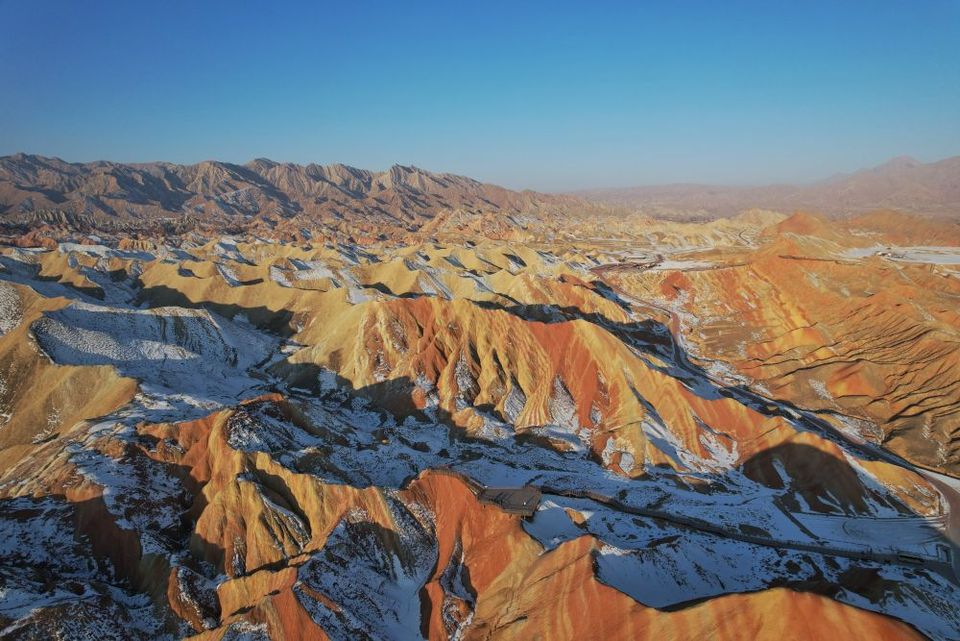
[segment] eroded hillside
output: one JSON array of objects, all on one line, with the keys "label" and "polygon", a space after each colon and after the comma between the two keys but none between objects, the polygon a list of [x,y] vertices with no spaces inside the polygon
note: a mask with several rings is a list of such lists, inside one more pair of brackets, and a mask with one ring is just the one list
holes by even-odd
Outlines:
[{"label": "eroded hillside", "polygon": [[[533,217],[529,225],[450,212],[431,218],[413,239],[280,241],[245,235],[230,237],[3,248],[0,258],[0,636],[11,638],[383,639],[780,638],[960,638],[957,520],[960,461],[960,316],[960,234],[947,223],[892,224],[888,213],[831,225],[817,217],[755,211],[730,220],[680,225],[629,217],[597,223]],[[295,179],[281,167],[263,167],[273,182]],[[504,232],[481,235],[474,224]]]},{"label": "eroded hillside", "polygon": [[[569,213],[574,207],[596,212],[604,209],[572,197],[514,191],[453,174],[429,172],[415,167],[395,165],[379,173],[343,165],[300,165],[257,159],[242,165],[216,161],[185,165],[161,162],[136,164],[108,162],[71,163],[55,158],[24,154],[0,157],[0,230],[18,234],[43,228],[105,234],[184,235],[194,231],[203,234],[251,234],[291,240],[313,240],[317,235],[368,238],[402,237],[418,231],[491,212],[514,221],[526,213]],[[495,232],[503,228],[502,221],[494,221],[487,229]]]}]

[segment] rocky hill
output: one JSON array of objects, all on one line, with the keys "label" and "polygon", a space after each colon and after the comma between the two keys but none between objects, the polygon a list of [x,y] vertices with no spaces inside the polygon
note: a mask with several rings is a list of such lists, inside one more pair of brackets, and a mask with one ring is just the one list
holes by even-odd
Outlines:
[{"label": "rocky hill", "polygon": [[[952,225],[885,211],[841,222],[810,214],[752,213],[696,225],[623,217],[604,221],[555,217],[522,235],[502,239],[445,226],[425,241],[292,242],[246,235],[0,247],[0,638],[253,640],[346,639],[722,639],[847,638],[952,640],[960,638],[958,532],[960,449],[960,235]],[[272,199],[299,172],[273,167],[257,196]],[[367,175],[344,170],[337,180],[365,194]],[[375,188],[406,193],[420,178],[399,170],[403,184]]]},{"label": "rocky hill", "polygon": [[879,209],[894,209],[906,212],[957,218],[960,214],[960,157],[952,157],[936,162],[925,164],[908,157],[898,157],[878,166],[853,173],[837,175],[812,184],[739,187],[717,185],[679,184],[585,191],[576,195],[592,200],[630,208],[652,215],[684,219],[729,216],[751,208],[770,209],[788,213],[798,210],[811,210],[833,215],[859,214]]},{"label": "rocky hill", "polygon": [[356,236],[413,232],[442,215],[496,214],[502,217],[592,208],[576,198],[514,191],[461,176],[396,165],[381,173],[340,165],[298,165],[258,159],[242,165],[212,161],[189,165],[165,163],[126,164],[110,162],[70,163],[55,158],[18,154],[0,158],[0,225],[9,230],[26,230],[40,223],[84,232],[176,234],[198,229],[223,233],[254,232],[272,236],[338,232]]}]

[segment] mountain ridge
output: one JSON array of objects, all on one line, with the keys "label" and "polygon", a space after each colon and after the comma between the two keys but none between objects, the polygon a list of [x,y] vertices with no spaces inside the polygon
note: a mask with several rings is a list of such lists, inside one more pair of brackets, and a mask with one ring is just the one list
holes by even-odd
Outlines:
[{"label": "mountain ridge", "polygon": [[960,156],[926,164],[902,155],[878,166],[801,185],[734,186],[682,183],[552,194],[528,190],[518,191],[449,172],[433,172],[411,165],[396,164],[377,172],[340,163],[304,165],[259,157],[242,164],[211,160],[185,165],[167,162],[123,163],[110,161],[68,162],[56,157],[19,153],[0,158],[0,231],[15,236],[40,228],[53,228],[58,236],[65,232],[175,236],[196,231],[305,240],[318,235],[343,238],[398,238],[461,229],[504,235],[526,226],[519,220],[547,222],[571,215],[580,217],[639,214],[654,218],[681,220],[726,218],[754,209],[782,212],[817,211],[836,218],[887,210],[952,219],[960,212]]},{"label": "mountain ridge", "polygon": [[896,209],[911,213],[948,216],[960,213],[960,155],[924,164],[908,156],[898,156],[879,165],[849,173],[839,173],[811,183],[799,184],[782,183],[738,186],[691,183],[677,183],[578,191],[571,194],[596,202],[625,207],[660,217],[694,218],[727,217],[753,207],[787,212],[797,210],[815,210],[831,215],[853,215],[881,209]]},{"label": "mountain ridge", "polygon": [[456,174],[433,172],[398,163],[383,171],[366,170],[338,163],[329,165],[282,163],[261,157],[242,164],[209,160],[189,165],[162,162],[122,163],[107,161],[72,163],[56,158],[21,153],[0,158],[0,225],[25,228],[38,223],[68,226],[80,230],[177,232],[204,225],[219,231],[239,230],[266,233],[294,233],[307,227],[347,233],[395,231],[411,233],[444,212],[520,214],[580,207],[586,209],[598,207],[572,197],[508,189]]}]

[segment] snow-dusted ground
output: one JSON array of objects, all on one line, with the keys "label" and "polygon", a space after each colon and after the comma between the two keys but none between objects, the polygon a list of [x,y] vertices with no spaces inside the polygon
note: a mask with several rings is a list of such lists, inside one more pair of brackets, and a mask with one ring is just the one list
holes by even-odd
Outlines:
[{"label": "snow-dusted ground", "polygon": [[659,262],[651,267],[651,271],[678,271],[711,269],[716,264],[705,261],[685,260],[675,260],[667,259]]},{"label": "snow-dusted ground", "polygon": [[[438,269],[427,264],[423,256],[418,260],[406,259],[404,262],[405,267],[412,272],[419,272],[420,274],[418,281],[421,291],[428,296],[438,296],[449,301],[453,299],[453,295],[451,291],[443,281],[443,275],[445,270]],[[478,286],[482,286],[482,280],[475,280]]]},{"label": "snow-dusted ground", "polygon": [[[934,638],[953,638],[960,626],[960,614],[954,606],[960,598],[960,588],[937,574],[869,561],[861,561],[751,544],[677,526],[667,522],[633,517],[593,501],[546,496],[533,520],[525,523],[525,529],[548,549],[588,533],[603,542],[595,559],[600,580],[651,607],[666,608],[727,593],[756,591],[774,584],[821,580],[842,585],[844,573],[859,568],[876,573],[879,580],[893,582],[903,588],[884,593],[875,604],[860,595],[843,589],[836,598],[840,601],[900,617]],[[569,513],[579,514],[582,525],[574,525]]]},{"label": "snow-dusted ground", "polygon": [[[425,468],[451,468],[489,487],[515,487],[531,484],[550,489],[536,514],[524,527],[548,549],[589,532],[603,543],[596,560],[599,579],[652,607],[668,607],[726,593],[757,590],[787,582],[819,579],[842,584],[844,573],[858,567],[874,572],[892,588],[873,598],[843,589],[838,599],[862,607],[899,616],[935,638],[951,639],[960,631],[960,613],[952,606],[960,597],[960,588],[933,570],[855,556],[881,550],[936,554],[935,548],[925,549],[935,531],[907,521],[880,520],[785,513],[777,505],[775,492],[741,478],[725,490],[709,494],[665,486],[666,478],[632,481],[616,476],[576,451],[562,452],[513,440],[509,426],[502,426],[503,439],[488,441],[459,441],[447,428],[427,420],[408,418],[400,422],[374,411],[363,401],[334,393],[322,399],[300,398],[296,402],[314,424],[339,436],[335,440],[299,429],[264,407],[244,407],[228,424],[231,447],[268,452],[280,463],[332,483],[399,488]],[[381,612],[395,600],[356,601],[353,583],[326,584],[323,592],[339,603],[359,603],[362,612]],[[391,568],[393,561],[372,549],[383,576],[402,583],[412,576]],[[747,527],[762,544],[698,528],[695,521],[735,534]],[[555,492],[581,493],[586,489],[631,509],[620,509],[596,500],[563,496]],[[306,461],[321,448],[327,455],[322,468],[311,468]],[[580,513],[584,526],[574,525],[567,511]],[[356,549],[366,550],[362,535],[354,533]],[[830,552],[831,546],[854,553],[849,556]],[[795,524],[799,517],[814,536]]]},{"label": "snow-dusted ground", "polygon": [[71,455],[70,461],[81,475],[89,481],[103,488],[103,500],[109,512],[115,516],[117,526],[125,530],[131,530],[139,533],[143,553],[165,555],[170,552],[169,542],[164,540],[165,533],[176,530],[183,507],[184,490],[180,481],[174,477],[159,464],[154,463],[148,464],[143,457],[138,457],[135,462],[127,457],[115,458],[99,451],[89,442],[69,444],[67,450]]},{"label": "snow-dusted ground", "polygon": [[143,395],[159,405],[170,403],[180,408],[188,404],[207,410],[220,404],[233,404],[249,390],[263,384],[262,380],[251,378],[249,371],[272,355],[280,341],[239,322],[228,320],[209,311],[167,307],[147,310],[76,302],[66,307],[46,314],[30,326],[39,346],[55,363],[73,365],[107,365],[115,367],[120,374],[140,380]]},{"label": "snow-dusted ground", "polygon": [[155,259],[156,255],[150,252],[144,251],[137,251],[123,250],[102,245],[84,245],[73,243],[59,243],[59,250],[61,253],[70,254],[74,253],[93,257],[104,258],[119,258],[129,260],[149,261]]},{"label": "snow-dusted ground", "polygon": [[40,638],[80,640],[172,639],[176,636],[164,629],[148,597],[113,584],[113,569],[105,559],[95,562],[88,541],[76,534],[73,527],[73,506],[61,500],[50,498],[39,499],[23,497],[0,500],[0,620],[12,621],[6,628],[0,627],[0,638]]},{"label": "snow-dusted ground", "polygon": [[[925,559],[940,558],[944,519],[906,519],[891,507],[891,491],[860,467],[856,448],[837,436],[850,465],[870,492],[863,515],[813,513],[790,487],[774,490],[749,480],[736,466],[736,445],[718,428],[700,425],[705,456],[688,451],[650,404],[639,424],[648,441],[675,462],[678,472],[651,467],[638,480],[624,477],[589,457],[587,433],[563,379],[550,380],[550,423],[532,429],[556,445],[516,437],[515,422],[528,400],[515,382],[505,393],[504,420],[475,409],[484,422],[475,439],[460,439],[430,406],[419,416],[395,418],[339,387],[333,374],[318,379],[317,392],[296,393],[266,374],[266,366],[282,352],[280,340],[250,326],[239,317],[231,321],[205,310],[132,307],[135,283],[103,279],[97,268],[87,277],[104,287],[105,299],[100,302],[65,284],[36,279],[35,254],[20,251],[0,256],[0,279],[27,284],[43,295],[72,298],[70,305],[47,313],[30,327],[40,348],[57,364],[110,366],[140,382],[141,391],[133,403],[72,437],[65,450],[81,476],[104,489],[103,502],[121,528],[137,532],[145,552],[173,556],[183,542],[169,540],[186,506],[181,483],[159,462],[126,454],[127,446],[156,447],[138,438],[136,422],[194,418],[273,388],[286,392],[316,429],[303,429],[260,404],[239,407],[228,422],[228,444],[237,450],[265,452],[282,465],[323,482],[386,488],[395,525],[395,546],[386,547],[370,518],[354,513],[336,527],[322,551],[314,553],[300,573],[301,585],[324,593],[340,607],[333,609],[297,590],[298,598],[333,638],[354,638],[361,633],[389,639],[419,635],[419,593],[437,558],[430,517],[390,495],[426,469],[448,468],[490,488],[535,485],[547,492],[539,510],[524,526],[547,550],[585,533],[597,538],[601,545],[595,559],[599,579],[649,606],[668,607],[712,596],[816,578],[839,585],[850,568],[865,568],[883,579],[881,592],[868,595],[842,588],[838,600],[900,617],[932,637],[946,640],[960,637],[959,588],[932,570],[856,556],[905,553]],[[686,359],[681,345],[649,345],[633,344],[636,356],[706,398],[720,398],[718,383]],[[322,263],[291,261],[294,270],[277,270],[274,279],[284,285],[320,277],[340,280],[353,303],[364,303],[371,295],[348,266],[334,270]],[[12,541],[48,536],[35,544],[47,551],[66,544],[57,510],[37,513],[35,531],[21,534],[6,508],[0,514],[0,538]],[[0,583],[0,607],[85,600],[87,596],[45,595],[15,576],[14,591]],[[430,267],[422,255],[408,266],[421,272],[420,287],[427,296],[453,297],[444,283],[446,268]],[[261,494],[265,508],[301,543],[307,539],[301,518]],[[0,543],[0,559],[18,568],[57,560],[21,558],[17,545]],[[799,431],[825,429],[803,411],[783,407],[781,415]],[[622,468],[629,472],[635,465],[633,453],[614,443],[602,458],[609,463],[616,452]],[[467,366],[457,368],[457,383],[466,409],[474,383]],[[233,242],[224,240],[216,251],[223,261],[246,261]],[[342,260],[352,266],[371,259],[356,247],[339,246]],[[772,402],[762,396],[742,390],[731,398],[750,406]],[[225,638],[260,638],[263,630],[237,626]],[[415,382],[432,399],[434,383],[423,377]],[[83,253],[103,258],[112,253],[84,246]],[[8,315],[0,281],[0,321]],[[509,258],[509,270],[518,270],[520,258]],[[568,514],[580,513],[583,525],[575,525]],[[93,572],[79,561],[80,572]]]},{"label": "snow-dusted ground", "polygon": [[22,321],[22,307],[19,295],[13,287],[7,283],[0,281],[0,336],[4,335],[16,327]]},{"label": "snow-dusted ground", "polygon": [[423,523],[401,502],[387,495],[387,499],[395,529],[395,539],[386,546],[380,527],[359,514],[348,515],[331,533],[322,553],[315,554],[298,573],[302,584],[331,597],[340,607],[333,609],[297,590],[299,601],[334,641],[351,641],[358,638],[421,639],[420,610],[420,593],[436,563],[438,553],[431,523]]},{"label": "snow-dusted ground", "polygon": [[[356,486],[399,487],[425,469],[442,467],[458,471],[488,487],[516,487],[533,484],[556,492],[591,493],[639,511],[737,533],[747,525],[769,542],[800,546],[823,546],[852,554],[892,554],[902,552],[936,560],[941,555],[942,519],[904,518],[887,505],[876,503],[872,506],[873,516],[823,515],[801,511],[787,513],[782,498],[799,496],[790,490],[775,490],[750,481],[736,470],[698,475],[715,483],[710,492],[698,491],[692,485],[684,489],[684,478],[695,479],[697,474],[678,475],[663,472],[635,480],[625,479],[590,460],[583,448],[565,448],[561,451],[516,440],[512,426],[487,417],[486,440],[465,442],[455,439],[447,426],[411,417],[399,421],[375,411],[361,399],[335,398],[335,394],[323,400],[304,398],[295,400],[315,423],[346,438],[344,443],[331,445],[325,437],[311,435],[266,413],[251,414],[244,408],[230,423],[231,445],[239,449],[270,452],[282,465],[303,470],[303,459],[322,447],[328,454],[328,467],[311,471],[326,482],[345,483]],[[900,528],[902,536],[890,536]],[[389,435],[385,444],[382,433]]]},{"label": "snow-dusted ground", "polygon": [[231,287],[238,287],[242,286],[242,282],[238,279],[236,274],[232,267],[222,263],[216,263],[216,269],[223,280]]},{"label": "snow-dusted ground", "polygon": [[910,246],[906,247],[877,245],[872,247],[848,249],[843,253],[843,257],[856,259],[877,255],[894,261],[924,263],[943,265],[960,265],[960,247],[950,246]]},{"label": "snow-dusted ground", "polygon": [[336,282],[337,274],[332,270],[322,261],[317,260],[311,261],[303,261],[295,259],[291,259],[291,263],[297,269],[291,274],[295,279],[304,281],[317,280],[325,278]]}]

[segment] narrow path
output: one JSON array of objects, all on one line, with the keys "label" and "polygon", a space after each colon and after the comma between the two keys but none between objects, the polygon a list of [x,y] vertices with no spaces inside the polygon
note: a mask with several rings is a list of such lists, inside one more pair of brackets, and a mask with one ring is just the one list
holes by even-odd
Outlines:
[{"label": "narrow path", "polygon": [[951,558],[953,571],[958,583],[960,583],[960,480],[935,472],[921,468],[914,469],[925,478],[940,491],[947,503],[944,509],[946,520],[945,539],[951,546]]},{"label": "narrow path", "polygon": [[777,549],[787,549],[826,555],[905,566],[915,569],[920,567],[936,571],[955,583],[960,584],[955,565],[924,557],[906,554],[853,550],[832,545],[825,541],[814,544],[780,540],[749,534],[696,519],[654,509],[641,508],[625,504],[615,499],[601,495],[589,490],[568,490],[541,485],[540,489],[546,498],[550,495],[590,500],[621,512],[664,521],[721,537]]},{"label": "narrow path", "polygon": [[[770,414],[777,414],[794,422],[803,428],[817,433],[867,459],[882,460],[922,476],[944,496],[943,514],[946,524],[941,531],[945,544],[950,546],[950,558],[946,560],[929,561],[923,566],[933,568],[960,586],[960,480],[922,468],[879,446],[865,440],[855,441],[823,421],[813,418],[808,412],[784,402],[764,396],[745,387],[733,386],[716,378],[690,361],[682,330],[681,316],[673,309],[645,300],[638,300],[617,286],[607,283],[610,288],[632,305],[654,309],[669,316],[669,330],[673,335],[673,364],[695,379],[704,379],[725,395],[748,407]],[[665,520],[730,538],[765,546],[792,549],[852,558],[917,566],[895,553],[865,553],[823,544],[813,545],[794,542],[775,541],[725,529],[712,524],[654,510],[645,510],[621,504],[617,501],[585,491],[575,498],[588,498],[626,512]],[[543,492],[567,496],[571,495],[542,488]]]}]

